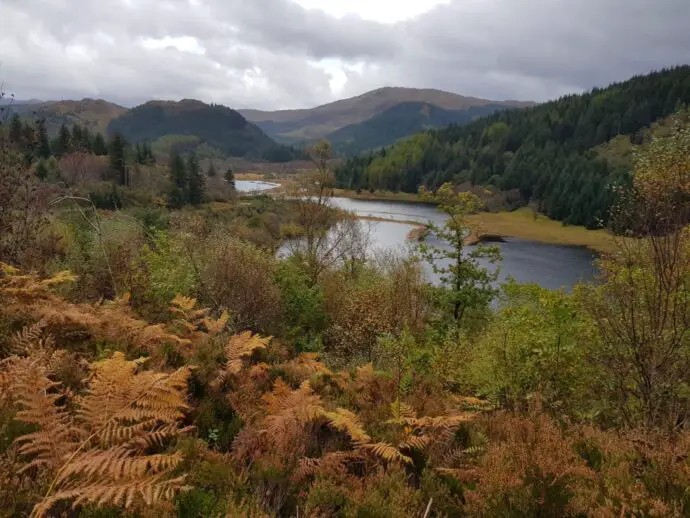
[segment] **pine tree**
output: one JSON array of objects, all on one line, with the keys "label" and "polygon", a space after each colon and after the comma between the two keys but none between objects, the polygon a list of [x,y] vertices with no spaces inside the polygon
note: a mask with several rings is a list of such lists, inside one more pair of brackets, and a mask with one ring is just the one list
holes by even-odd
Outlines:
[{"label": "pine tree", "polygon": [[125,142],[123,136],[116,132],[111,139],[108,153],[110,157],[110,168],[116,180],[119,185],[127,185],[126,157],[125,156]]},{"label": "pine tree", "polygon": [[83,140],[82,128],[76,123],[72,128],[71,139],[73,149],[74,148],[80,147]]},{"label": "pine tree", "polygon": [[217,174],[217,172],[212,161],[211,160],[207,171],[207,176],[210,178],[212,178],[216,176]]},{"label": "pine tree", "polygon": [[81,143],[80,148],[84,151],[90,153],[93,151],[92,140],[89,130],[85,127],[83,127],[81,133]]},{"label": "pine tree", "polygon": [[448,218],[443,226],[429,223],[427,228],[432,236],[442,242],[448,243],[451,247],[441,248],[424,243],[417,246],[421,256],[432,265],[434,272],[440,276],[443,292],[439,292],[442,302],[452,309],[453,319],[459,325],[468,309],[488,307],[496,292],[494,284],[498,278],[498,269],[490,270],[483,264],[497,264],[500,260],[499,248],[476,245],[469,253],[466,249],[466,241],[474,231],[467,221],[468,216],[481,210],[483,206],[482,200],[474,194],[469,192],[456,193],[452,184],[446,182],[434,194],[422,187],[419,192],[423,200],[436,203],[440,211],[446,214]]},{"label": "pine tree", "polygon": [[235,188],[235,179],[234,172],[231,167],[229,167],[226,172],[224,176],[226,182],[231,186],[234,191]]},{"label": "pine tree", "polygon": [[[38,156],[42,158],[47,158],[51,156],[51,151],[48,136],[46,125],[44,120],[38,120],[36,123],[35,137],[31,138],[36,140],[36,151]],[[31,130],[32,135],[34,134],[33,128]]]},{"label": "pine tree", "polygon": [[102,134],[100,132],[95,135],[93,146],[93,152],[98,156],[103,156],[108,154],[108,150],[106,146],[105,141]]},{"label": "pine tree", "polygon": [[10,122],[9,129],[9,135],[10,141],[16,144],[20,143],[22,139],[22,127],[21,122],[19,117],[16,113],[12,118]]},{"label": "pine tree", "polygon": [[54,142],[54,152],[56,156],[63,156],[69,153],[71,148],[72,136],[69,130],[65,124],[61,124],[58,135]]},{"label": "pine tree", "polygon": [[188,159],[187,166],[188,188],[188,202],[194,205],[199,205],[203,203],[205,183],[201,170],[195,155],[192,153]]},{"label": "pine tree", "polygon": [[170,168],[170,175],[171,185],[168,197],[168,203],[171,208],[181,208],[187,201],[187,187],[188,185],[186,167],[184,161],[180,155],[176,153],[171,157]]}]

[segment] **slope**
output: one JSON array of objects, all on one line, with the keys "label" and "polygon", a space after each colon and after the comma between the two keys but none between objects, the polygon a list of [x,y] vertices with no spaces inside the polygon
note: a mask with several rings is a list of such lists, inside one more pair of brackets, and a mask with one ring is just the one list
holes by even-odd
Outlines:
[{"label": "slope", "polygon": [[43,102],[37,104],[29,103],[24,104],[16,103],[10,109],[24,118],[32,117],[45,120],[49,135],[55,136],[62,124],[69,126],[76,124],[87,127],[91,133],[99,132],[105,134],[109,123],[114,119],[126,113],[128,109],[113,103],[99,99],[90,99],[86,98],[78,101],[70,100]]},{"label": "slope", "polygon": [[553,219],[595,227],[606,221],[614,196],[611,186],[615,184],[625,185],[629,177],[628,165],[611,163],[600,157],[595,148],[622,134],[628,134],[634,140],[639,132],[656,121],[673,113],[684,103],[690,103],[690,66],[681,66],[641,76],[582,94],[566,96],[554,101],[522,110],[507,110],[482,118],[464,126],[453,126],[419,135],[397,144],[381,153],[352,158],[337,170],[339,184],[346,187],[414,191],[422,184],[434,188],[447,181],[493,186],[503,190],[518,190],[524,201],[537,200],[542,211]]},{"label": "slope", "polygon": [[[431,104],[447,110],[465,110],[494,103],[488,100],[462,96],[454,93],[431,89],[421,89],[390,87],[385,87],[354,97],[308,109],[267,112],[255,110],[239,110],[247,119],[253,122],[278,141],[289,142],[307,141],[321,138],[343,127],[365,121],[400,103],[411,102]],[[532,105],[534,103],[514,101],[494,102],[509,107],[519,107]]]},{"label": "slope", "polygon": [[346,126],[326,136],[338,153],[346,155],[390,145],[400,139],[424,130],[443,127],[452,124],[465,124],[481,116],[490,114],[506,107],[500,104],[488,104],[481,106],[473,106],[463,110],[446,110],[433,104],[417,102],[402,102],[363,122]]},{"label": "slope", "polygon": [[109,133],[119,132],[130,142],[148,141],[154,143],[161,138],[166,142],[177,139],[184,142],[187,150],[203,147],[209,155],[236,156],[254,159],[265,159],[273,161],[283,161],[292,159],[294,151],[277,144],[256,126],[250,123],[236,111],[221,105],[209,105],[197,100],[184,99],[178,102],[172,101],[151,101],[134,108],[111,122],[108,127]]}]

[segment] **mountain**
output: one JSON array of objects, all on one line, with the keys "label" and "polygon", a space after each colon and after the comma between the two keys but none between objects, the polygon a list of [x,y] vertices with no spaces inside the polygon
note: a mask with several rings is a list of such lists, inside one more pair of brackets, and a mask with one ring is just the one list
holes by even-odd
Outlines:
[{"label": "mountain", "polygon": [[275,161],[286,161],[294,157],[294,151],[277,144],[258,127],[250,123],[238,112],[222,105],[210,105],[197,100],[186,99],[178,102],[172,101],[151,101],[130,110],[109,123],[108,133],[120,132],[130,143],[147,141],[156,146],[169,148],[177,144],[181,145],[185,151],[195,149],[205,156],[234,156]]},{"label": "mountain", "polygon": [[614,196],[612,185],[625,186],[629,181],[630,165],[623,160],[611,161],[601,155],[600,146],[623,134],[632,141],[640,141],[646,128],[690,103],[690,66],[685,65],[634,77],[627,81],[520,110],[504,110],[462,126],[452,125],[447,128],[416,135],[382,151],[352,158],[336,170],[339,185],[351,188],[401,190],[414,193],[421,184],[433,189],[448,181],[490,186],[506,191],[518,192],[525,202],[538,201],[540,210],[555,220],[595,227],[606,221]]},{"label": "mountain", "polygon": [[521,107],[534,105],[530,102],[508,101],[492,101],[465,96],[438,90],[389,87],[385,87],[351,98],[337,101],[310,109],[288,110],[269,112],[254,110],[240,110],[241,114],[261,128],[270,136],[280,142],[289,143],[307,142],[323,138],[344,127],[363,122],[401,103],[425,103],[447,110],[465,110],[490,104],[499,104],[505,107]]},{"label": "mountain", "polygon": [[342,155],[349,155],[372,149],[387,146],[402,138],[424,130],[443,127],[452,124],[465,124],[479,117],[490,114],[498,110],[506,109],[505,105],[492,103],[480,106],[472,106],[463,110],[447,110],[433,104],[418,102],[402,102],[391,107],[363,122],[346,126],[331,133],[325,137],[333,144],[335,150]]},{"label": "mountain", "polygon": [[83,99],[79,101],[69,100],[22,104],[18,103],[11,105],[12,113],[16,113],[25,118],[36,118],[45,119],[49,135],[55,136],[62,124],[69,126],[76,124],[87,127],[93,133],[100,132],[105,135],[109,122],[127,112],[126,108],[104,100]]}]

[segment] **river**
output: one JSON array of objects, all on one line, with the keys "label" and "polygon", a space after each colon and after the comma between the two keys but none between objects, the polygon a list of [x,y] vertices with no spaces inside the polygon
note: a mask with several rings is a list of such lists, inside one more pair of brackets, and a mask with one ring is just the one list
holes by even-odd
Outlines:
[{"label": "river", "polygon": [[[585,248],[553,245],[507,237],[504,242],[495,244],[500,248],[502,257],[500,279],[504,280],[510,277],[521,283],[532,282],[549,289],[564,288],[569,291],[578,281],[591,281],[597,272],[593,262],[595,255]],[[413,221],[425,224],[430,221],[441,225],[445,220],[445,216],[430,204],[387,201],[374,201],[343,198],[332,198],[333,205],[363,217],[384,218],[390,220],[400,220],[400,223],[389,221],[370,221],[365,223],[371,231],[370,245],[375,249],[399,249],[412,246],[407,240],[407,235],[415,226],[404,221]],[[258,191],[272,189],[276,185],[262,182],[238,182],[237,189],[243,191]],[[434,275],[428,267],[427,274],[434,280]],[[437,246],[445,246],[444,243],[429,241]]]}]

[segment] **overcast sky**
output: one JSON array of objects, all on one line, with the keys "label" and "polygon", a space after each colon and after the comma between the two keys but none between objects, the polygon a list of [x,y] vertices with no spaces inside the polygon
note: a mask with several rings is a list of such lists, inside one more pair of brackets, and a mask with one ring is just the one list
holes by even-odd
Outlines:
[{"label": "overcast sky", "polygon": [[0,0],[0,78],[18,98],[60,99],[103,98],[129,106],[153,99],[196,98],[237,108],[250,107],[265,109],[309,107],[383,86],[430,87],[496,100],[509,99],[542,101],[666,66],[690,62],[690,0]]}]

